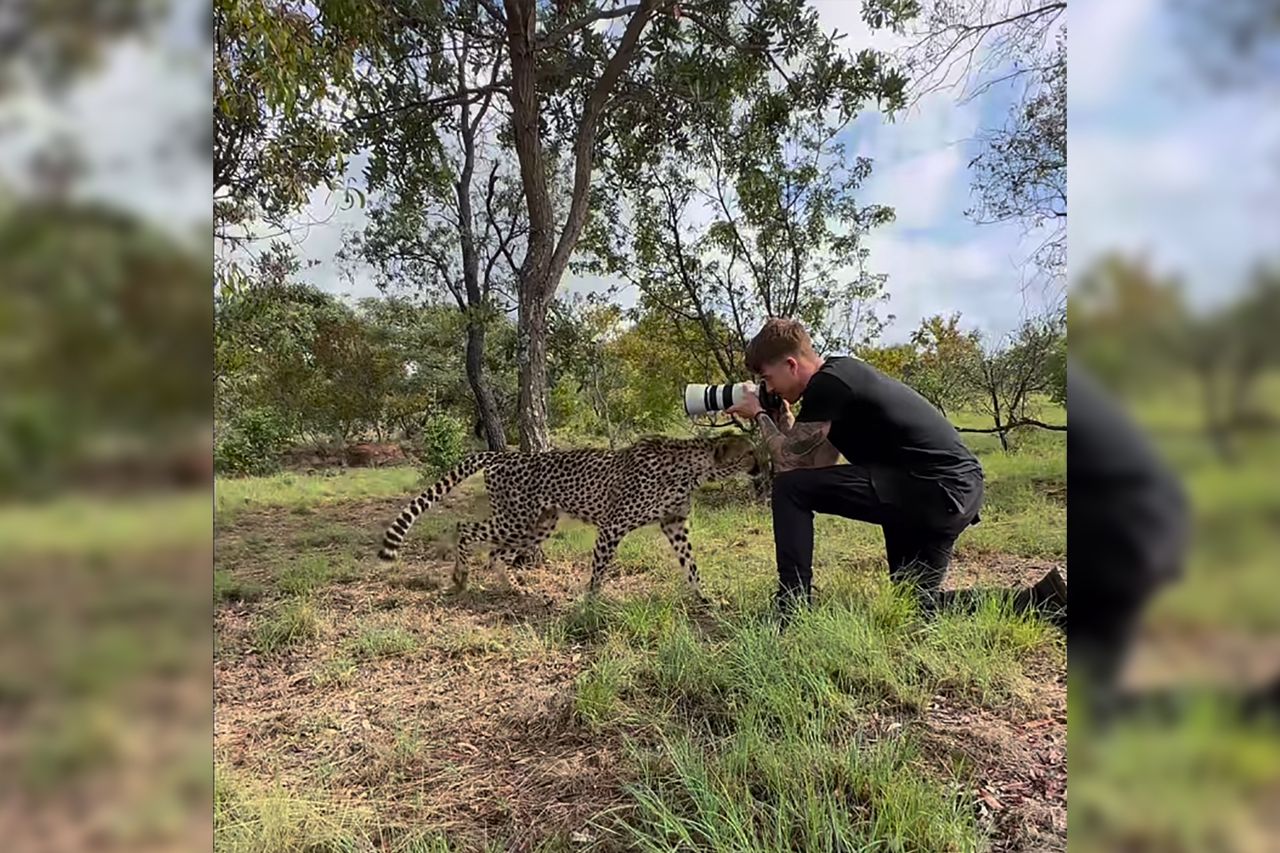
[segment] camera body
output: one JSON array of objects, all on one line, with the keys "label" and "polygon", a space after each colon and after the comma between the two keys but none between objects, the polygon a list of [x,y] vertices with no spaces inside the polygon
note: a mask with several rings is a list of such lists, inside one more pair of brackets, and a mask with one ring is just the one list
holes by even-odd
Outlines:
[{"label": "camera body", "polygon": [[730,407],[741,401],[749,393],[755,393],[764,409],[769,412],[779,412],[783,406],[783,399],[778,393],[769,390],[766,383],[739,382],[719,385],[695,384],[686,385],[685,396],[685,412],[691,417],[695,417],[721,411]]}]

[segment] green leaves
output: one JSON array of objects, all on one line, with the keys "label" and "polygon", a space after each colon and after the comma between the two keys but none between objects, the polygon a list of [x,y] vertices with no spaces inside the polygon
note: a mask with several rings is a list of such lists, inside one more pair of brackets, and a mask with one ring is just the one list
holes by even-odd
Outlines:
[{"label": "green leaves", "polygon": [[240,225],[259,215],[276,222],[295,212],[306,200],[311,189],[343,176],[346,154],[356,147],[356,140],[342,120],[358,102],[362,84],[357,68],[380,55],[390,20],[380,6],[351,0],[214,0],[214,187],[218,225]]}]

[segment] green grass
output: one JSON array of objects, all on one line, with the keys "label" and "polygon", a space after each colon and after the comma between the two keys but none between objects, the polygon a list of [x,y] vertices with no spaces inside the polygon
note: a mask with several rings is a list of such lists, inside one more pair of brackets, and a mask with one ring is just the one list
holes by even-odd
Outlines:
[{"label": "green grass", "polygon": [[[1031,662],[1063,661],[1061,636],[1038,621],[1011,614],[1006,602],[993,595],[976,613],[921,620],[913,599],[888,585],[881,532],[870,525],[820,515],[814,567],[820,605],[779,634],[769,616],[776,579],[769,512],[730,489],[712,487],[698,494],[689,526],[706,592],[726,603],[708,612],[691,612],[671,548],[658,529],[645,528],[622,540],[613,576],[646,574],[650,592],[614,597],[608,581],[601,599],[580,599],[556,619],[509,626],[449,627],[422,637],[390,622],[366,625],[311,671],[312,683],[320,687],[358,684],[362,661],[417,653],[425,643],[471,669],[535,655],[583,657],[583,668],[564,687],[572,712],[564,722],[604,740],[628,742],[626,808],[598,814],[589,829],[598,850],[980,850],[987,840],[976,821],[969,770],[937,755],[920,720],[935,700],[1002,713],[1035,712],[1036,691],[1028,673]],[[357,533],[325,516],[325,506],[384,492],[406,497],[418,487],[416,471],[396,482],[394,470],[348,472],[344,478],[292,476],[228,482],[219,493],[219,515],[245,507],[276,506],[290,519],[289,543],[255,542],[233,553],[236,573],[249,570],[282,599],[261,615],[256,637],[279,649],[323,629],[310,598],[335,581],[332,552],[353,546]],[[1063,436],[1026,433],[1006,455],[991,436],[971,436],[988,474],[989,498],[983,524],[966,532],[959,543],[963,560],[980,560],[985,552],[1060,559],[1065,551]],[[273,850],[271,838],[304,839],[311,820],[318,844],[359,849],[371,835],[367,820],[351,827],[324,811],[268,824],[259,794],[243,803],[238,825],[263,849]],[[378,784],[412,776],[417,761],[412,731],[369,758],[370,789],[364,802],[377,813]],[[546,544],[547,559],[569,563],[585,588],[595,529],[566,519]],[[412,535],[425,542],[446,536],[460,515],[482,512],[480,478],[463,486],[463,504],[421,518]],[[418,834],[400,850],[483,849],[472,836],[461,849],[442,837]],[[554,833],[543,840],[546,851],[581,848]],[[219,849],[237,849],[230,834],[219,835]],[[235,588],[230,575],[220,582],[224,591]]]},{"label": "green grass", "polygon": [[[1268,849],[1275,840],[1274,794],[1280,784],[1280,749],[1274,726],[1246,725],[1229,715],[1205,696],[1184,717],[1173,722],[1130,720],[1106,730],[1094,730],[1071,703],[1071,848],[1088,851],[1117,849],[1185,851]],[[1237,463],[1224,465],[1203,433],[1199,389],[1189,382],[1170,381],[1125,401],[1171,469],[1181,478],[1191,505],[1191,533],[1185,576],[1167,587],[1153,602],[1145,619],[1158,636],[1190,632],[1210,638],[1216,633],[1273,637],[1280,629],[1275,557],[1280,544],[1280,435],[1263,433],[1240,437]],[[1277,412],[1280,399],[1280,374],[1270,375],[1262,398]]]},{"label": "green grass", "polygon": [[721,851],[870,850],[976,851],[983,848],[970,803],[951,786],[931,781],[921,770],[917,754],[908,739],[894,736],[877,742],[848,741],[835,746],[812,726],[780,735],[758,727],[742,728],[711,752],[701,740],[686,735],[667,739],[649,754],[642,781],[630,788],[636,812],[614,831],[631,849],[655,853],[679,849]]},{"label": "green grass", "polygon": [[873,849],[978,850],[983,844],[956,768],[930,767],[918,757],[919,737],[909,726],[892,737],[871,743],[859,737],[859,727],[879,715],[901,716],[909,722],[941,694],[959,703],[998,708],[1032,701],[1025,666],[1036,655],[1062,656],[1062,642],[1043,623],[1014,614],[995,596],[971,616],[945,615],[929,623],[920,619],[913,599],[885,583],[870,585],[835,584],[819,607],[801,615],[781,636],[763,609],[723,613],[709,630],[661,594],[627,601],[585,600],[567,613],[554,633],[562,642],[595,646],[593,664],[574,681],[574,711],[593,731],[612,728],[649,747],[637,757],[644,776],[630,791],[633,809],[621,821],[600,821],[601,830],[639,850],[697,849],[718,850]]},{"label": "green grass", "polygon": [[217,478],[215,506],[220,520],[228,519],[241,509],[252,506],[265,507],[311,508],[335,502],[367,498],[408,496],[421,486],[421,473],[414,467],[390,467],[384,468],[353,469],[339,473],[309,475],[294,473],[282,473],[267,477]]},{"label": "green grass", "polygon": [[1169,390],[1134,402],[1134,414],[1140,423],[1153,429],[1157,449],[1182,480],[1191,505],[1192,527],[1185,578],[1169,586],[1156,600],[1149,615],[1152,624],[1173,628],[1211,629],[1229,626],[1231,630],[1267,634],[1280,631],[1280,608],[1274,570],[1274,555],[1280,547],[1280,480],[1274,474],[1280,467],[1280,436],[1269,434],[1246,436],[1240,442],[1238,462],[1227,465],[1215,456],[1208,441],[1193,431],[1167,433],[1171,423],[1192,429],[1198,409]]},{"label": "green grass", "polygon": [[263,785],[219,769],[215,773],[214,796],[214,849],[220,853],[293,853],[302,849],[319,853],[343,853],[373,842],[369,828],[374,818],[370,807],[343,804],[319,792],[306,796],[292,793],[277,784]]},{"label": "green grass", "polygon": [[340,686],[345,686],[355,679],[358,669],[358,664],[351,656],[343,655],[326,660],[312,675],[312,681],[317,687]]},{"label": "green grass", "polygon": [[[213,810],[214,827],[213,848],[216,853],[354,853],[377,850],[387,853],[502,853],[513,848],[502,839],[460,841],[440,832],[386,823],[378,818],[376,801],[345,805],[325,789],[292,791],[277,783],[264,783],[215,764]],[[532,849],[531,853],[565,853],[576,848],[556,834]]]},{"label": "green grass", "polygon": [[269,654],[314,638],[319,634],[321,621],[318,609],[313,601],[304,597],[295,597],[277,604],[261,618],[254,630],[254,648],[260,652]]},{"label": "green grass", "polygon": [[265,591],[264,587],[259,583],[235,577],[231,571],[226,569],[215,569],[213,577],[213,589],[214,599],[216,603],[237,602],[251,602],[260,599]]},{"label": "green grass", "polygon": [[31,505],[11,505],[0,507],[0,542],[4,543],[2,560],[41,556],[74,558],[99,555],[129,555],[170,549],[207,547],[212,533],[213,519],[207,492],[176,495],[154,495],[117,499],[70,495]]},{"label": "green grass", "polygon": [[400,626],[365,626],[349,644],[350,653],[358,660],[367,660],[408,655],[418,648],[419,641],[416,635]]},{"label": "green grass", "polygon": [[275,584],[279,591],[287,595],[305,595],[334,583],[339,583],[355,579],[360,574],[353,558],[346,557],[335,558],[324,554],[309,554],[303,553],[282,568],[276,578]]},{"label": "green grass", "polygon": [[1173,722],[1133,719],[1106,730],[1094,730],[1073,712],[1070,737],[1071,821],[1072,849],[1091,851],[1115,850],[1117,839],[1125,839],[1129,848],[1184,853],[1214,849],[1268,849],[1261,839],[1274,839],[1274,792],[1280,783],[1280,743],[1275,725],[1245,724],[1234,718],[1210,697],[1200,697],[1183,719]]}]

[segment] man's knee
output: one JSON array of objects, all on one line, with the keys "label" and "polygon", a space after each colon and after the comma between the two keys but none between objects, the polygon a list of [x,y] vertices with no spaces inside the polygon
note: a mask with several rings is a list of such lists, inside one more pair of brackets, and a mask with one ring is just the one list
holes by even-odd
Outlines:
[{"label": "man's knee", "polygon": [[794,499],[802,493],[804,471],[799,469],[774,473],[772,480],[772,498],[776,501],[780,499]]}]

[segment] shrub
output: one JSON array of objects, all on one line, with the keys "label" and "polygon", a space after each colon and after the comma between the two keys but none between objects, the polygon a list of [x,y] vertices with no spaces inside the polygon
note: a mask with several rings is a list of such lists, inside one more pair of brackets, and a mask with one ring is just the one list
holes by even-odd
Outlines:
[{"label": "shrub", "polygon": [[277,471],[280,466],[280,456],[289,446],[293,432],[285,418],[277,411],[267,408],[254,408],[237,412],[217,434],[214,451],[215,469],[220,473],[243,475],[265,475]]},{"label": "shrub", "polygon": [[424,424],[421,439],[422,450],[421,455],[429,477],[435,477],[451,468],[460,461],[465,452],[467,439],[467,429],[459,419],[449,414],[436,414],[429,417]]}]

